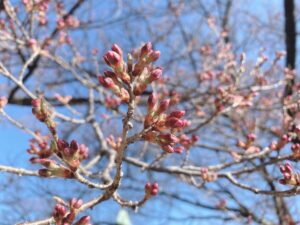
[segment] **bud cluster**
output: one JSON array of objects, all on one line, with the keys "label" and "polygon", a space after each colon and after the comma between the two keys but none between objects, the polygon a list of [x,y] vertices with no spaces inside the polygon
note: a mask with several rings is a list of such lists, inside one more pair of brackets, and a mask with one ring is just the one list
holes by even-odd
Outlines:
[{"label": "bud cluster", "polygon": [[284,134],[285,135],[282,135],[279,141],[273,141],[270,146],[270,147],[272,150],[276,150],[278,151],[284,147],[287,143],[291,141],[288,135]]},{"label": "bud cluster", "polygon": [[117,151],[120,149],[122,141],[122,138],[120,137],[116,139],[115,139],[113,135],[110,135],[106,140],[107,142],[112,148],[113,149]]},{"label": "bud cluster", "polygon": [[31,139],[30,142],[30,146],[28,150],[26,151],[30,154],[37,155],[38,158],[47,158],[51,156],[53,152],[52,151],[48,143],[48,142],[50,138],[49,136],[42,136],[40,132],[35,132],[35,133],[38,137],[38,139],[36,138]]},{"label": "bud cluster", "polygon": [[83,201],[79,199],[79,200],[73,198],[69,203],[68,208],[70,209],[68,209],[64,206],[60,204],[56,204],[54,208],[53,215],[54,221],[55,219],[55,224],[60,225],[72,225],[70,224],[77,225],[91,225],[90,218],[89,216],[84,216],[80,218],[77,222],[73,223],[75,219],[78,212],[78,209],[82,206],[83,202]]},{"label": "bud cluster", "polygon": [[142,94],[146,89],[148,85],[154,81],[159,79],[162,74],[162,67],[155,67],[151,64],[158,59],[160,55],[160,51],[153,51],[151,43],[147,43],[140,49],[135,61],[138,61],[134,64],[132,55],[128,54],[128,58],[127,62],[128,63],[124,62],[122,49],[116,44],[112,45],[111,50],[108,51],[103,57],[104,60],[109,67],[111,67],[112,71],[106,71],[101,75],[97,77],[101,85],[113,91],[115,95],[119,97],[123,102],[128,103],[129,101],[129,93],[125,86],[133,82],[134,86],[133,91],[134,95],[138,96]]},{"label": "bud cluster", "polygon": [[65,18],[61,18],[57,20],[57,29],[61,30],[64,29],[72,28],[76,28],[80,25],[80,21],[75,17],[71,15],[68,16],[68,17],[64,19]]},{"label": "bud cluster", "polygon": [[76,171],[80,164],[82,160],[86,159],[88,156],[88,148],[83,144],[79,145],[76,140],[72,140],[70,144],[64,140],[60,139],[58,139],[57,144],[57,148],[55,149],[55,153],[61,158],[64,160],[64,161],[72,171]]},{"label": "bud cluster", "polygon": [[159,186],[158,187],[158,183],[155,183],[157,182],[151,184],[150,182],[146,183],[145,188],[145,195],[148,200],[151,196],[153,196],[157,195]]},{"label": "bud cluster", "polygon": [[245,142],[240,140],[238,140],[236,146],[237,144],[237,147],[244,149],[246,154],[258,153],[260,150],[260,148],[256,146],[254,146],[254,142],[256,139],[256,135],[254,133],[250,133],[246,135],[246,140]]},{"label": "bud cluster", "polygon": [[[175,133],[180,131],[184,128],[189,125],[189,121],[181,119],[185,115],[185,111],[179,110],[174,111],[169,114],[165,113],[169,107],[170,101],[169,99],[162,100],[158,103],[156,97],[153,93],[149,96],[147,106],[148,104],[147,114],[144,121],[144,128],[149,130],[143,136],[144,139],[150,142],[160,145],[163,150],[169,153],[182,153],[184,149],[183,146],[188,147],[189,147],[197,141],[195,140],[191,140],[186,136],[182,136],[182,139],[178,138]],[[184,145],[182,146],[174,146],[178,144]]]},{"label": "bud cluster", "polygon": [[214,172],[209,171],[208,168],[202,168],[200,169],[201,177],[204,180],[202,181],[209,182],[214,181],[218,178],[218,174]]},{"label": "bud cluster", "polygon": [[26,10],[31,12],[36,11],[38,14],[37,18],[39,22],[39,25],[43,26],[47,24],[48,21],[46,17],[46,12],[47,12],[49,8],[49,4],[50,0],[44,0],[36,1],[28,0],[24,0],[22,1],[26,9]]},{"label": "bud cluster", "polygon": [[285,163],[285,164],[280,166],[280,170],[283,176],[283,178],[279,180],[280,183],[286,185],[286,184],[295,186],[299,186],[300,184],[300,175],[298,173],[294,173],[293,170],[292,165],[289,163]]},{"label": "bud cluster", "polygon": [[[65,141],[59,138],[57,142],[53,141],[51,142],[51,146],[48,145],[49,136],[43,137],[39,134],[41,140],[33,139],[31,141],[30,148],[26,151],[30,154],[36,155],[30,159],[31,163],[36,164],[40,164],[46,168],[44,168],[39,170],[39,175],[45,177],[55,176],[59,177],[68,178],[74,178],[74,173],[80,165],[81,161],[87,158],[88,154],[88,148],[82,144],[80,145],[74,140],[69,144]],[[62,159],[65,164],[67,164],[67,167],[58,163],[54,160],[50,159],[54,152],[58,157]]]}]

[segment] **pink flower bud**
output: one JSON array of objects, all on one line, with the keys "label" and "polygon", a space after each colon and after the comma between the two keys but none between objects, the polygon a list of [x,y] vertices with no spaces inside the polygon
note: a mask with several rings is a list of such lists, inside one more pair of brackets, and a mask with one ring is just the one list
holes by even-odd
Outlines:
[{"label": "pink flower bud", "polygon": [[247,135],[247,140],[252,142],[256,139],[256,135],[252,133]]},{"label": "pink flower bud", "polygon": [[68,141],[67,143],[66,141],[62,139],[58,139],[57,144],[58,147],[60,151],[63,151],[65,148],[69,147]]},{"label": "pink flower bud", "polygon": [[7,103],[8,102],[6,97],[2,96],[0,98],[0,109],[4,108]]},{"label": "pink flower bud", "polygon": [[123,52],[121,48],[116,44],[113,44],[111,48],[112,50],[113,51],[117,53],[122,59],[123,56]]},{"label": "pink flower bud", "polygon": [[73,198],[74,199],[71,199],[70,203],[70,207],[73,208],[74,208],[78,209],[82,206],[83,202],[81,199],[77,199]]},{"label": "pink flower bud", "polygon": [[158,67],[156,69],[152,70],[150,74],[149,81],[150,83],[154,81],[159,79],[161,77],[162,73],[162,68]]},{"label": "pink flower bud", "polygon": [[177,147],[175,147],[174,150],[175,153],[181,154],[184,150],[185,149],[181,146]]},{"label": "pink flower bud", "polygon": [[29,47],[33,47],[37,45],[37,43],[36,39],[29,39],[27,42],[27,43]]},{"label": "pink flower bud", "polygon": [[120,55],[117,53],[113,51],[108,51],[103,57],[106,63],[110,66],[116,67],[117,66],[121,63],[121,59],[122,60]]},{"label": "pink flower bud", "polygon": [[162,101],[161,101],[158,108],[157,114],[159,115],[164,112],[168,109],[170,103],[170,99],[166,99]]},{"label": "pink flower bud", "polygon": [[292,173],[293,171],[292,165],[290,163],[286,163],[285,166],[287,172]]},{"label": "pink flower bud", "polygon": [[174,152],[174,148],[170,145],[169,144],[161,146],[163,150],[169,153],[173,153]]},{"label": "pink flower bud", "polygon": [[79,149],[79,146],[77,142],[78,141],[72,140],[70,144],[70,148],[73,154]]},{"label": "pink flower bud", "polygon": [[160,134],[159,133],[158,138],[160,141],[161,142],[169,144],[175,144],[179,142],[179,139],[174,135],[169,133],[167,134]]},{"label": "pink flower bud", "polygon": [[65,217],[63,216],[65,216],[67,212],[66,208],[62,205],[60,204],[56,204],[54,209],[53,216],[55,219],[60,219]]},{"label": "pink flower bud", "polygon": [[160,58],[160,51],[152,51],[149,56],[147,62],[150,63],[155,61],[158,60],[159,56]]},{"label": "pink flower bud", "polygon": [[170,113],[169,117],[174,117],[179,118],[179,119],[185,115],[185,111],[183,110],[177,110],[179,111],[174,111]]},{"label": "pink flower bud", "polygon": [[88,157],[88,153],[89,151],[88,147],[83,144],[82,143],[79,147],[79,154],[82,160],[86,159]]},{"label": "pink flower bud", "polygon": [[145,186],[145,190],[151,190],[151,183],[149,182],[147,182]]},{"label": "pink flower bud", "polygon": [[142,48],[141,47],[140,58],[142,58],[149,54],[152,50],[152,46],[151,42],[146,43]]},{"label": "pink flower bud", "polygon": [[167,118],[167,119],[165,123],[166,126],[172,128],[180,128],[184,127],[185,123],[184,121],[179,119],[175,117],[171,117]]},{"label": "pink flower bud", "polygon": [[101,84],[105,87],[107,88],[111,88],[115,86],[113,85],[115,85],[113,80],[111,78],[102,76],[98,76],[98,80],[100,83]]},{"label": "pink flower bud", "polygon": [[31,102],[32,106],[36,108],[39,107],[40,107],[41,103],[41,101],[38,97],[37,99],[33,99]]}]

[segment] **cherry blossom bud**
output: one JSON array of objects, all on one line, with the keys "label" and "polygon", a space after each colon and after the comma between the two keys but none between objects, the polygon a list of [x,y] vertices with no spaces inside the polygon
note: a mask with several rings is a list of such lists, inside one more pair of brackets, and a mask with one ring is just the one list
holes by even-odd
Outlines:
[{"label": "cherry blossom bud", "polygon": [[150,63],[155,61],[158,60],[159,56],[160,58],[160,51],[152,51],[149,55],[147,62]]},{"label": "cherry blossom bud", "polygon": [[158,184],[157,183],[153,183],[151,189],[152,187],[151,194],[153,196],[157,195],[158,191]]},{"label": "cherry blossom bud", "polygon": [[145,186],[145,192],[147,197],[149,198],[149,197],[157,195],[159,186],[158,185],[156,182],[152,184],[149,182],[147,182]]},{"label": "cherry blossom bud", "polygon": [[163,150],[169,153],[174,153],[174,149],[171,145],[167,144],[168,145],[163,145],[161,146]]},{"label": "cherry blossom bud", "polygon": [[170,103],[170,99],[166,99],[162,101],[161,101],[158,108],[157,113],[159,115],[164,112],[168,109]]},{"label": "cherry blossom bud", "polygon": [[31,102],[32,106],[38,108],[36,107],[40,107],[41,103],[41,101],[38,97],[37,99],[33,99]]},{"label": "cherry blossom bud", "polygon": [[8,101],[6,97],[2,96],[0,98],[0,109],[4,108]]},{"label": "cherry blossom bud", "polygon": [[66,141],[62,139],[58,139],[57,144],[57,145],[59,149],[59,150],[63,151],[65,148],[69,147],[68,141],[67,143]]},{"label": "cherry blossom bud", "polygon": [[158,137],[159,140],[164,143],[171,144],[175,144],[179,142],[179,139],[174,135],[169,133],[167,134],[159,134]]},{"label": "cherry blossom bud", "polygon": [[61,18],[58,20],[57,21],[57,29],[61,30],[65,28],[66,25],[64,20]]},{"label": "cherry blossom bud", "polygon": [[33,47],[37,45],[37,43],[36,39],[29,39],[27,42],[27,43],[29,47]]},{"label": "cherry blossom bud", "polygon": [[81,199],[78,199],[72,198],[70,202],[70,207],[73,208],[78,209],[82,206],[83,202]]},{"label": "cherry blossom bud", "polygon": [[176,128],[181,128],[185,126],[186,125],[185,121],[179,119],[175,117],[170,117],[166,120],[165,124],[167,127]]},{"label": "cherry blossom bud", "polygon": [[79,148],[79,146],[77,142],[78,141],[72,140],[70,144],[70,148],[72,152],[73,155]]},{"label": "cherry blossom bud", "polygon": [[146,43],[141,49],[140,56],[142,58],[149,54],[152,50],[152,46],[151,42]]},{"label": "cherry blossom bud", "polygon": [[181,154],[184,150],[185,149],[181,146],[177,147],[175,147],[174,150],[175,153]]},{"label": "cherry blossom bud", "polygon": [[55,219],[60,219],[65,217],[63,216],[65,216],[67,212],[66,208],[62,205],[60,204],[56,204],[54,209],[53,216]]},{"label": "cherry blossom bud", "polygon": [[113,44],[111,48],[112,50],[113,51],[117,53],[122,59],[123,56],[123,52],[121,48],[116,44]]},{"label": "cherry blossom bud", "polygon": [[159,79],[161,77],[162,73],[162,68],[158,67],[156,68],[155,69],[151,71],[149,78],[149,81],[150,83],[154,81]]},{"label": "cherry blossom bud", "polygon": [[252,133],[247,135],[247,140],[251,142],[252,142],[256,139],[256,135]]},{"label": "cherry blossom bud", "polygon": [[107,88],[111,88],[114,87],[115,83],[114,85],[114,82],[110,77],[98,76],[98,80],[100,83],[101,84],[105,87]]},{"label": "cherry blossom bud", "polygon": [[113,51],[108,51],[103,57],[106,63],[110,66],[116,67],[120,65],[122,58],[121,60],[121,56],[117,53]]},{"label": "cherry blossom bud", "polygon": [[169,117],[174,117],[179,118],[179,119],[185,115],[185,111],[183,110],[177,110],[179,111],[174,111],[170,113]]},{"label": "cherry blossom bud", "polygon": [[88,153],[89,151],[88,147],[83,144],[82,143],[79,147],[79,154],[81,159],[83,160],[87,158],[88,157]]}]

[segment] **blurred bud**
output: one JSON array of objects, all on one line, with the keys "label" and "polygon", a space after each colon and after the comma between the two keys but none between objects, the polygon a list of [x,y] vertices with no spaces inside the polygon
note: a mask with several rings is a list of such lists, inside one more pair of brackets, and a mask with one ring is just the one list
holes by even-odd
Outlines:
[{"label": "blurred bud", "polygon": [[170,99],[166,99],[162,101],[161,101],[158,108],[157,113],[159,115],[164,112],[168,109],[170,103]]},{"label": "blurred bud", "polygon": [[6,97],[2,96],[0,98],[0,109],[4,108],[8,101]]},{"label": "blurred bud", "polygon": [[72,154],[74,154],[79,148],[79,146],[77,142],[78,141],[72,140],[70,144],[70,149],[72,150]]},{"label": "blurred bud", "polygon": [[108,51],[103,57],[108,66],[116,67],[120,65],[121,61],[122,60],[120,55],[117,53],[113,51]]},{"label": "blurred bud", "polygon": [[162,73],[162,68],[159,67],[155,68],[155,69],[151,71],[149,78],[149,81],[150,83],[157,80],[161,77]]},{"label": "blurred bud", "polygon": [[178,111],[174,111],[170,113],[169,117],[174,117],[179,118],[179,119],[185,115],[185,111],[183,110],[180,111],[179,109]]},{"label": "blurred bud", "polygon": [[158,60],[158,59],[160,56],[160,51],[152,51],[149,55],[148,59],[147,60],[148,63],[154,62],[154,61]]},{"label": "blurred bud", "polygon": [[123,56],[123,52],[121,48],[116,44],[113,44],[111,48],[112,50],[113,51],[117,53],[122,59]]},{"label": "blurred bud", "polygon": [[70,207],[73,208],[78,209],[82,206],[83,202],[81,199],[78,199],[72,198],[70,202]]},{"label": "blurred bud", "polygon": [[140,58],[142,58],[149,54],[152,50],[152,46],[151,42],[146,43],[142,48],[141,47]]},{"label": "blurred bud", "polygon": [[105,87],[107,88],[111,88],[114,87],[115,83],[114,85],[114,82],[110,77],[98,76],[98,80],[100,83],[101,84]]},{"label": "blurred bud", "polygon": [[64,218],[64,216],[65,216],[67,212],[66,208],[62,205],[60,204],[56,204],[54,208],[53,216],[55,220]]}]

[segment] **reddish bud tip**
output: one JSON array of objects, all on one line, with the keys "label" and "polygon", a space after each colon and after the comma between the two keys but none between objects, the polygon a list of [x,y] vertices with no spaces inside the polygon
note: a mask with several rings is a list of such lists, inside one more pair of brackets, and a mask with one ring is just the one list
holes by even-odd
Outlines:
[{"label": "reddish bud tip", "polygon": [[115,85],[114,82],[110,77],[98,76],[98,80],[100,83],[101,84],[105,87],[107,88],[111,88]]},{"label": "reddish bud tip", "polygon": [[152,50],[152,46],[151,42],[146,43],[141,49],[140,56],[142,58],[149,54]]},{"label": "reddish bud tip", "polygon": [[123,54],[123,52],[121,48],[116,44],[113,44],[111,48],[113,52],[114,51],[115,52],[122,58]]},{"label": "reddish bud tip", "polygon": [[152,51],[149,56],[148,61],[149,62],[153,62],[157,60],[158,60],[158,59],[160,56],[160,51]]},{"label": "reddish bud tip", "polygon": [[170,99],[166,99],[162,101],[161,100],[157,113],[160,114],[164,112],[168,109],[170,103]]},{"label": "reddish bud tip", "polygon": [[118,66],[120,64],[121,60],[121,56],[117,53],[113,51],[108,51],[103,57],[106,63],[110,66]]},{"label": "reddish bud tip", "polygon": [[158,67],[157,68],[152,71],[151,71],[149,79],[150,82],[152,82],[156,80],[160,79],[160,78],[162,75],[162,68]]}]

